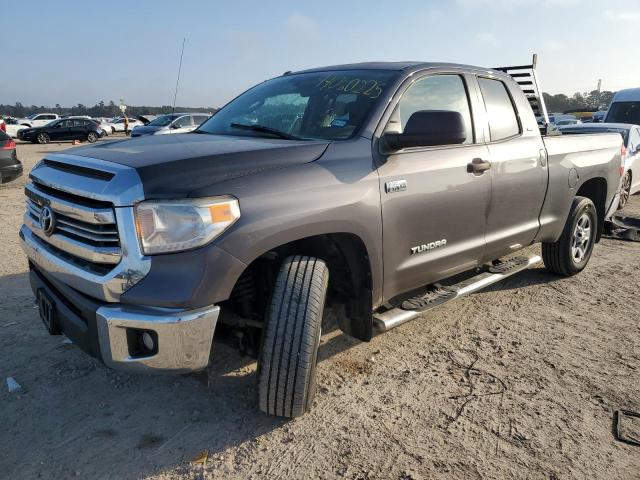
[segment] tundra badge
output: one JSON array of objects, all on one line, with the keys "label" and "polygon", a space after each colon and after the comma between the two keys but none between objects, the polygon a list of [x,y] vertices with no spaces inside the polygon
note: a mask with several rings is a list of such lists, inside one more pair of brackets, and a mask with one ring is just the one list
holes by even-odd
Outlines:
[{"label": "tundra badge", "polygon": [[441,240],[433,242],[431,242],[428,244],[424,244],[412,247],[411,248],[411,255],[418,253],[420,253],[437,248],[446,246],[447,242],[446,238]]},{"label": "tundra badge", "polygon": [[403,180],[388,181],[385,184],[386,193],[393,193],[397,192],[404,191],[407,189],[407,181],[403,179]]}]

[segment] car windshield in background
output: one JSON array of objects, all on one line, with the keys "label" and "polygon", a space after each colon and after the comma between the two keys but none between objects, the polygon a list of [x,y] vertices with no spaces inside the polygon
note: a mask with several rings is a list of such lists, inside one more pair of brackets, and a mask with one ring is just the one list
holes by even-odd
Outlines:
[{"label": "car windshield in background", "polygon": [[171,124],[171,122],[180,117],[182,115],[162,115],[149,123],[148,126],[167,126]]},{"label": "car windshield in background", "polygon": [[640,125],[640,102],[616,102],[611,105],[606,119],[606,123],[624,123]]},{"label": "car windshield in background", "polygon": [[303,73],[282,76],[260,84],[234,99],[199,127],[198,132],[231,135],[246,135],[311,140],[342,140],[350,138],[358,132],[397,72],[382,70],[346,70]]}]

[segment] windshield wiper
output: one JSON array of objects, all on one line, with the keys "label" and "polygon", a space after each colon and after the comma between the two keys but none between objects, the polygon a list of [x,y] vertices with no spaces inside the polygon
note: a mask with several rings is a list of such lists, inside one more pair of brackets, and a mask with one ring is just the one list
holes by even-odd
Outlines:
[{"label": "windshield wiper", "polygon": [[249,124],[231,123],[230,126],[232,128],[250,130],[258,132],[271,134],[280,138],[290,140],[300,140],[300,138],[285,132],[269,127],[257,124]]}]

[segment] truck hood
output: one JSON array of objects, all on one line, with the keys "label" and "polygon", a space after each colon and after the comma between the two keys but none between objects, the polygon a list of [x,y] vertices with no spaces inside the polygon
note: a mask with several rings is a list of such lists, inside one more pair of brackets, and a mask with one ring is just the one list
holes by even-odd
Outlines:
[{"label": "truck hood", "polygon": [[132,139],[104,142],[96,145],[73,148],[64,153],[108,161],[135,168],[142,181],[145,198],[179,198],[189,196],[191,192],[230,179],[257,173],[261,171],[312,162],[320,157],[330,142],[304,141],[295,141],[257,137],[199,134],[178,134],[174,135],[143,136]]}]

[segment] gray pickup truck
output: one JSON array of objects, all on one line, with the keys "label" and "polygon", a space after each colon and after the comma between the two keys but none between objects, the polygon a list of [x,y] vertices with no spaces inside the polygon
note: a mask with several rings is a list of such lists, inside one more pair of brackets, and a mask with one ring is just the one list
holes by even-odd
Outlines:
[{"label": "gray pickup truck", "polygon": [[325,305],[338,306],[340,330],[363,341],[419,315],[430,308],[478,290],[541,261],[541,257],[515,253],[535,243],[542,243],[542,258],[549,271],[569,277],[585,268],[606,219],[616,207],[620,183],[621,137],[616,134],[542,136],[532,108],[540,99],[525,73],[441,63],[364,63],[290,72],[257,85],[233,100],[192,133],[111,141],[48,155],[33,168],[26,188],[27,206],[19,236],[29,261],[30,279],[42,320],[51,334],[65,334],[78,346],[108,366],[129,371],[190,372],[208,367],[216,325],[228,324],[244,333],[244,343],[253,347],[258,359],[258,401],[260,409],[274,415],[295,418],[310,408],[314,396],[316,362]]}]

